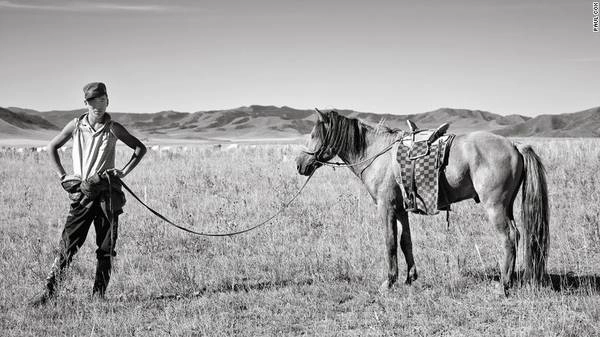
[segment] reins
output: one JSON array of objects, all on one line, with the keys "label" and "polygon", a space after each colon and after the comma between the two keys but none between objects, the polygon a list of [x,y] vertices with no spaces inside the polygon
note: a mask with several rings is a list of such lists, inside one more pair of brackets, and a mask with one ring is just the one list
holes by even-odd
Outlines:
[{"label": "reins", "polygon": [[164,216],[150,207],[145,203],[130,189],[128,185],[124,183],[122,179],[115,177],[130,194],[141,204],[153,214],[162,220],[175,227],[179,229],[195,235],[213,237],[221,237],[232,236],[242,234],[251,231],[264,225],[269,222],[285,210],[300,194],[308,183],[314,173],[314,171],[306,180],[302,186],[290,200],[286,203],[274,214],[265,220],[253,226],[239,231],[226,233],[208,233],[195,231],[177,224],[168,219]]},{"label": "reins", "polygon": [[[314,170],[308,177],[301,187],[291,199],[287,202],[274,214],[266,219],[255,225],[239,231],[226,233],[213,233],[199,232],[177,224],[170,220],[160,213],[153,209],[140,199],[122,179],[115,177],[121,184],[123,188],[129,192],[137,201],[153,214],[170,225],[179,229],[195,235],[211,237],[222,237],[238,235],[248,232],[263,226],[279,215],[299,196],[314,174]],[[335,167],[353,167],[371,161],[371,163],[377,158],[393,148],[396,143],[402,139],[402,137],[395,137],[397,138],[382,150],[370,157],[354,163],[334,162],[323,161],[319,159],[320,156],[324,150],[330,150],[329,148],[325,149],[322,148],[315,152],[302,151],[310,155],[314,155],[317,162],[323,165]],[[109,177],[109,185],[111,183]],[[336,150],[336,156],[337,154],[338,150]]]}]

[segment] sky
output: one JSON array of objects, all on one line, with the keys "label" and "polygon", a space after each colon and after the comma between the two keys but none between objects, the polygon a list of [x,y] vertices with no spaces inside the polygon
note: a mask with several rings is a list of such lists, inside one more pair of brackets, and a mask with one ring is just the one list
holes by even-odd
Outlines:
[{"label": "sky", "polygon": [[84,108],[82,87],[88,82],[99,81],[106,83],[110,101],[109,112],[156,112],[166,110],[189,112],[253,105],[288,106],[301,109],[320,108],[351,109],[364,112],[403,114],[420,113],[444,107],[484,110],[504,115],[519,114],[530,116],[574,112],[600,106],[600,33],[593,32],[593,1],[581,0],[459,0],[455,1],[255,0],[238,1],[148,0],[0,0],[0,106],[28,108],[42,111]]}]

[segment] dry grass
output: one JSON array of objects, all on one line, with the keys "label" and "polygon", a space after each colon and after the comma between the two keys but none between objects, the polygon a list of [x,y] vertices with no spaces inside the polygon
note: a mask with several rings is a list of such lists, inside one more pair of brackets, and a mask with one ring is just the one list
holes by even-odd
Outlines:
[{"label": "dry grass", "polygon": [[[200,336],[257,335],[372,335],[459,336],[464,335],[587,336],[600,334],[600,178],[600,141],[596,140],[528,140],[546,164],[551,202],[551,244],[549,270],[556,282],[555,289],[515,289],[509,299],[498,295],[495,287],[501,248],[480,207],[469,201],[455,205],[448,228],[443,215],[424,217],[411,215],[415,257],[421,278],[411,287],[401,286],[384,295],[376,292],[385,275],[383,229],[376,219],[374,205],[357,179],[344,169],[321,168],[298,200],[279,217],[262,229],[232,238],[199,238],[165,225],[129,197],[125,215],[121,216],[116,269],[105,301],[90,301],[95,263],[93,232],[75,260],[55,302],[42,309],[30,309],[25,303],[40,288],[51,261],[68,209],[68,201],[43,154],[0,154],[0,230],[1,234],[0,281],[0,335],[60,336],[64,335],[117,336],[194,335]],[[126,180],[144,199],[172,219],[197,230],[226,231],[246,227],[274,213],[305,181],[296,173],[293,159],[297,149],[294,145],[265,145],[256,147],[242,146],[231,151],[214,150],[212,146],[197,146],[187,154],[150,154]]]}]

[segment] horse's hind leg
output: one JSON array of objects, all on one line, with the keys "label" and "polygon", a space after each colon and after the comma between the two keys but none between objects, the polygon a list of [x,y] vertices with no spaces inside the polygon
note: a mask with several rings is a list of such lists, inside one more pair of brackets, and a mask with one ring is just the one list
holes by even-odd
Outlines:
[{"label": "horse's hind leg", "polygon": [[388,266],[388,279],[381,285],[380,290],[384,290],[391,287],[396,283],[398,276],[397,246],[397,222],[394,208],[389,201],[387,202],[378,202],[378,213],[385,226],[386,244],[386,250]]},{"label": "horse's hind leg", "polygon": [[501,282],[506,296],[508,293],[508,289],[512,286],[515,267],[516,253],[519,237],[519,233],[513,220],[511,207],[506,207],[501,204],[495,204],[491,203],[486,208],[489,220],[494,225],[498,232],[504,249],[503,261],[500,262],[501,268]]},{"label": "horse's hind leg", "polygon": [[402,226],[402,231],[400,239],[400,243],[401,249],[404,255],[407,268],[407,277],[405,281],[406,284],[410,284],[418,278],[417,270],[415,264],[412,249],[412,244],[408,213],[404,210],[397,215],[400,222]]}]

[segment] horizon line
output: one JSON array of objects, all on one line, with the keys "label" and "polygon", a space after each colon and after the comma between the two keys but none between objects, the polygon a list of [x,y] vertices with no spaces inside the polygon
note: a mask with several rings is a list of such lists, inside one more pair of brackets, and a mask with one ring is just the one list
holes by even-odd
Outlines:
[{"label": "horizon line", "polygon": [[[526,115],[514,113],[510,114],[503,114],[481,109],[476,109],[447,107],[441,107],[431,110],[413,113],[395,113],[383,112],[361,111],[350,108],[339,108],[331,107],[318,109],[325,110],[350,111],[358,113],[365,113],[381,115],[387,115],[404,116],[415,115],[434,112],[445,109],[456,110],[466,110],[476,112],[485,112],[502,116],[518,116],[534,118],[535,117],[547,115],[559,115],[576,113],[600,108],[600,105],[575,111],[552,114],[546,114]],[[231,108],[210,109],[191,111],[182,111],[170,109],[165,109],[152,112],[115,111],[107,111],[107,113],[128,114],[154,114],[164,112],[171,112],[191,114],[203,112],[231,111],[245,108],[258,107],[274,107],[279,109],[286,108],[301,111],[313,110],[319,107],[311,108],[296,108],[288,105],[260,104],[251,104],[249,105],[244,105]],[[31,110],[39,113],[56,112],[71,112],[83,110],[87,108],[67,109],[61,109],[39,110],[31,108],[28,108],[13,106],[0,107],[8,110],[12,109]]]}]

